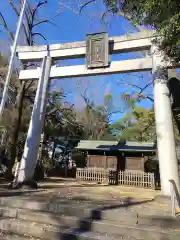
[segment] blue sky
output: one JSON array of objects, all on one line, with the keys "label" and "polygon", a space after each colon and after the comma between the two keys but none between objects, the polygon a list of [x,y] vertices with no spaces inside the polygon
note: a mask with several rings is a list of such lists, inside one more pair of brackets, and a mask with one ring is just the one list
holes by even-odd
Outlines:
[{"label": "blue sky", "polygon": [[[46,36],[47,41],[43,41],[42,39],[37,39],[37,44],[51,44],[85,40],[87,33],[106,31],[108,32],[109,36],[116,36],[136,32],[136,29],[131,26],[125,19],[116,15],[108,15],[104,24],[100,19],[102,13],[106,10],[102,0],[98,0],[96,4],[92,4],[82,11],[81,15],[78,14],[78,8],[76,4],[79,0],[48,0],[48,6],[42,8],[41,12],[37,13],[39,18],[49,17],[57,26],[56,27],[48,24],[41,25],[37,30]],[[152,81],[151,75],[148,71],[147,73],[122,74],[103,76],[85,78],[57,80],[53,83],[53,88],[57,89],[63,87],[67,95],[67,100],[70,101],[76,105],[76,107],[81,108],[83,104],[80,95],[88,85],[88,94],[97,105],[102,104],[103,102],[104,94],[108,93],[112,94],[114,109],[119,109],[123,107],[120,97],[120,93],[127,92],[132,93],[137,90],[129,85],[134,84],[141,86],[141,87]],[[15,29],[16,18],[9,6],[7,0],[0,0],[0,10],[3,14],[9,25],[13,29]],[[126,54],[114,56],[113,55],[112,60],[135,58],[139,56],[139,54],[135,54]],[[0,32],[1,45],[0,47],[1,51],[7,49],[6,44],[3,42],[8,38]],[[84,59],[80,60],[66,62],[66,64],[83,64]],[[150,108],[151,102],[148,100],[140,103],[142,106]],[[114,114],[111,121],[114,121],[120,118],[120,114]],[[152,94],[152,87],[146,90],[148,94]],[[32,3],[38,0],[28,0]],[[20,38],[20,44],[23,44],[23,40]],[[14,2],[18,2],[20,0],[14,0]],[[58,14],[56,18],[52,17]]]}]

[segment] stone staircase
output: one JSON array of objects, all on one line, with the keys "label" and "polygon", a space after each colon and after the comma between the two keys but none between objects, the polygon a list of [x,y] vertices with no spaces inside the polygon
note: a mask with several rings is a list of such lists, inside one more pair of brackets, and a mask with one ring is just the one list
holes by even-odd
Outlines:
[{"label": "stone staircase", "polygon": [[5,198],[0,198],[0,239],[4,240],[7,239],[18,240],[22,239],[27,240],[34,239],[57,240],[55,239],[68,240],[93,240],[98,239],[107,240],[116,239],[133,240],[137,239],[156,240],[180,240],[180,220],[176,218],[171,218],[171,210],[170,199],[162,200],[162,199],[139,201],[128,198],[104,201],[88,199],[72,199],[61,197],[55,200],[46,200],[42,197],[34,200],[24,197],[14,198],[16,197],[7,197]]}]

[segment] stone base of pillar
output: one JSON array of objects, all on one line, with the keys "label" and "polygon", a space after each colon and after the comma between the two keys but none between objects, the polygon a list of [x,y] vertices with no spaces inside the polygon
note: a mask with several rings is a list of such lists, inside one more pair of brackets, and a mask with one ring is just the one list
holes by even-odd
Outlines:
[{"label": "stone base of pillar", "polygon": [[27,180],[27,181],[15,183],[16,182],[12,182],[9,187],[11,189],[19,189],[28,190],[37,189],[38,187],[38,185],[36,181],[34,180]]},{"label": "stone base of pillar", "polygon": [[163,204],[165,202],[171,200],[171,196],[167,195],[164,195],[163,192],[162,193],[154,198],[154,200]]}]

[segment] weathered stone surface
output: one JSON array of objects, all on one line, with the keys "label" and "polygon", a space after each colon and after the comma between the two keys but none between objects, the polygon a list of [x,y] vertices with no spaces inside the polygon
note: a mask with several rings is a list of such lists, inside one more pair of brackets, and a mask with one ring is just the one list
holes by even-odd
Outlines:
[{"label": "weathered stone surface", "polygon": [[42,224],[38,224],[34,222],[22,220],[22,221],[11,219],[2,219],[0,222],[0,229],[4,231],[8,231],[12,232],[16,234],[21,234],[21,235],[25,234],[33,237],[47,239],[64,239],[67,235],[67,230],[69,235],[69,236],[80,235],[83,237],[91,231],[94,235],[94,239],[97,239],[98,234],[103,235],[109,234],[109,236],[114,236],[118,239],[124,239],[121,237],[129,238],[127,237],[138,239],[149,239],[153,240],[158,239],[164,239],[168,238],[170,240],[178,240],[180,236],[178,229],[173,230],[169,228],[160,228],[152,226],[132,226],[113,224],[108,221],[96,221],[92,222],[88,220],[79,222],[79,227],[73,228],[73,226],[68,226],[62,222],[58,227],[56,226]]},{"label": "weathered stone surface", "polygon": [[3,240],[39,240],[36,238],[30,237],[23,235],[19,235],[6,232],[0,232],[0,239]]},{"label": "weathered stone surface", "polygon": [[[67,240],[71,239],[80,240],[98,239],[107,240],[115,239],[134,240],[140,239],[155,240],[163,239],[173,240],[180,239],[180,221],[171,217],[171,202],[169,198],[165,198],[159,197],[155,199],[146,199],[148,194],[154,194],[154,192],[148,192],[148,190],[116,188],[108,187],[89,187],[89,191],[87,187],[73,187],[58,187],[58,191],[34,193],[28,196],[26,194],[19,197],[8,197],[0,198],[0,231],[7,232],[7,239],[3,236],[2,240],[9,239],[18,240],[25,239],[32,239],[31,236],[35,239],[49,239],[53,240],[58,239]],[[125,196],[123,197],[123,192],[124,190]]]}]

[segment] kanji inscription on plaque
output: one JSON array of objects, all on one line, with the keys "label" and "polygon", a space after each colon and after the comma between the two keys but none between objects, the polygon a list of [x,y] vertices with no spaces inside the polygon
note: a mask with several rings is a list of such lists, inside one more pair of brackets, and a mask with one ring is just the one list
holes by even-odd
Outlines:
[{"label": "kanji inscription on plaque", "polygon": [[86,52],[87,68],[93,68],[108,67],[109,65],[109,47],[108,34],[106,33],[96,33],[94,34],[89,34],[87,35]]}]

